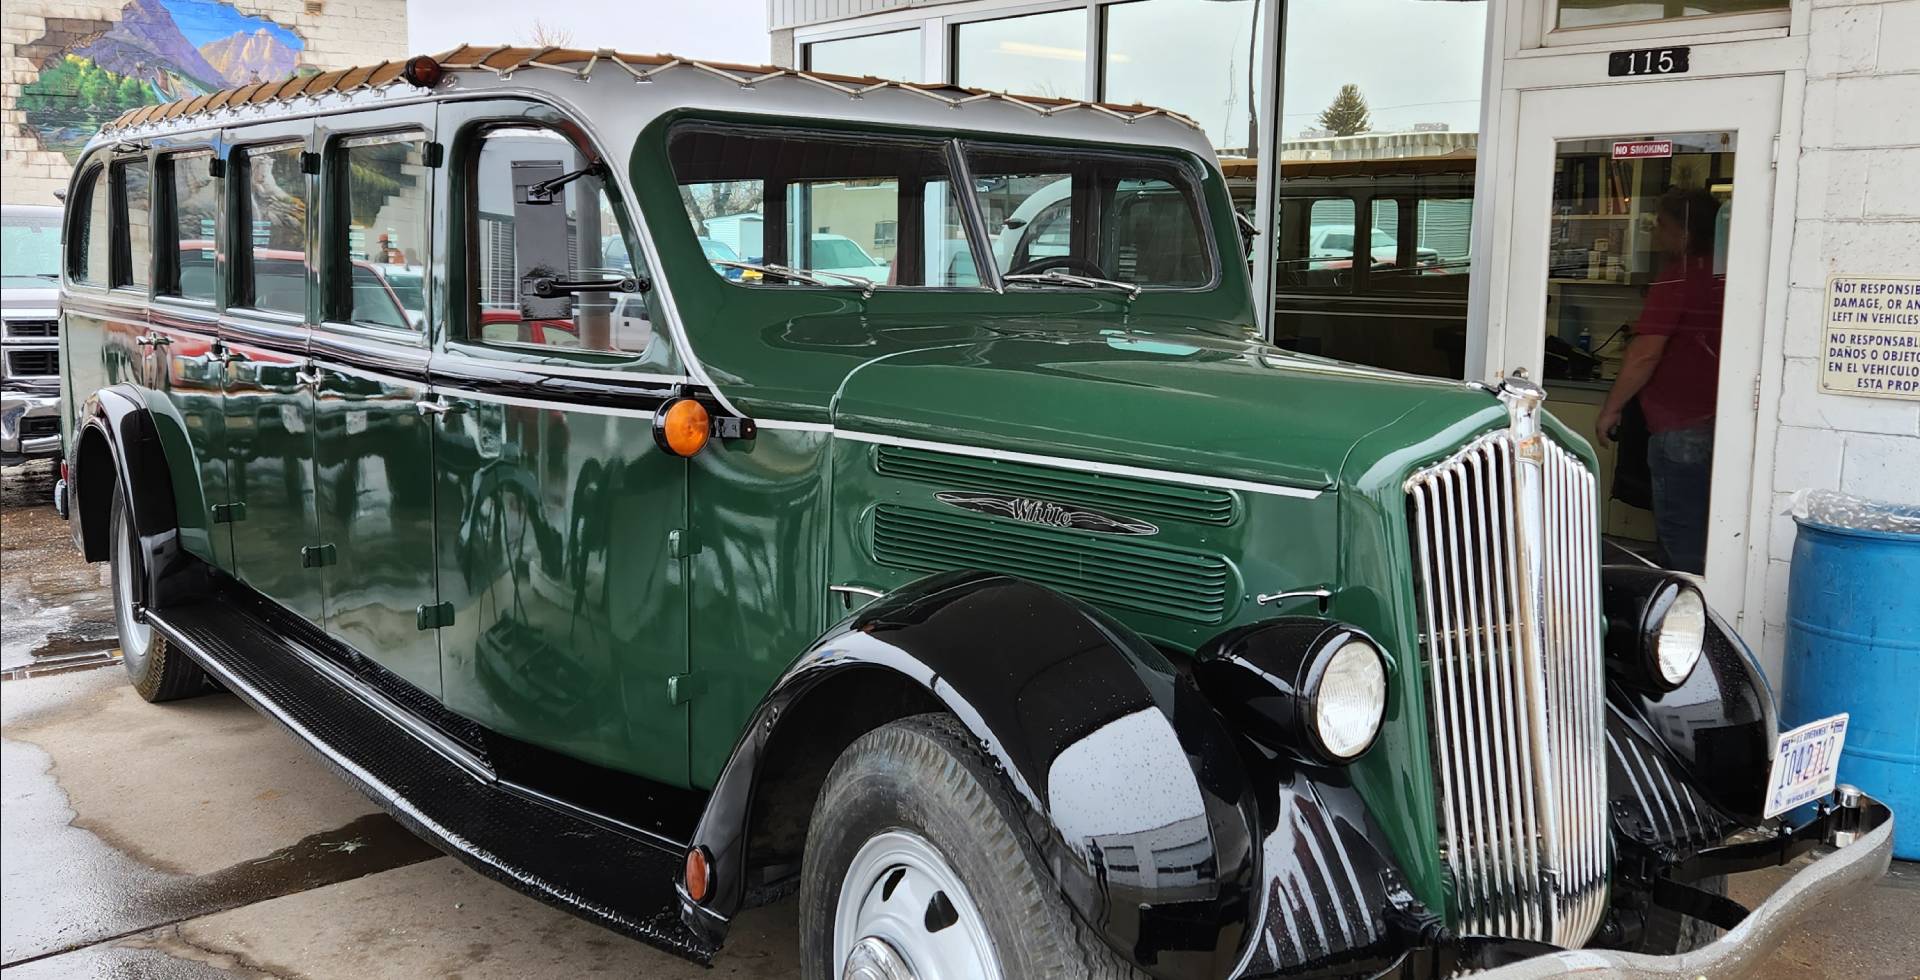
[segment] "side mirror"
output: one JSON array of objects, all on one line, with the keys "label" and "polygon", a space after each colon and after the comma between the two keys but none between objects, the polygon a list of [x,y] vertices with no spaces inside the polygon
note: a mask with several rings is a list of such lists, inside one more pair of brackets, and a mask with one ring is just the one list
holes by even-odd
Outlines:
[{"label": "side mirror", "polygon": [[514,215],[513,232],[520,313],[522,320],[571,320],[573,316],[572,294],[541,286],[568,278],[568,231],[563,189],[553,184],[566,173],[564,161],[513,160],[512,165]]}]

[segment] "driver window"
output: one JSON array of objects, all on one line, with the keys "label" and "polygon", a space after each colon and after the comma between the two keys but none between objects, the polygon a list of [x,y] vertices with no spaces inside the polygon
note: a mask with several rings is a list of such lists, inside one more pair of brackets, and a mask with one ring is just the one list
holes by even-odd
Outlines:
[{"label": "driver window", "polygon": [[655,337],[646,297],[638,290],[639,274],[607,185],[594,162],[563,134],[540,127],[503,127],[484,132],[473,159],[470,249],[474,338],[490,344],[636,355],[647,350]]}]

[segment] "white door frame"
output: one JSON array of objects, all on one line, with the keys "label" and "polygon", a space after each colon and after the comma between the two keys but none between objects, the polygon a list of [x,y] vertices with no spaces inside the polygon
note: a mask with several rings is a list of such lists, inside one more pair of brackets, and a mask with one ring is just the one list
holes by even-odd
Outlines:
[{"label": "white door frame", "polygon": [[1769,297],[1774,283],[1775,145],[1783,107],[1784,74],[1766,74],[1545,88],[1520,91],[1512,114],[1513,136],[1499,161],[1512,167],[1493,230],[1505,261],[1489,288],[1483,373],[1490,376],[1522,368],[1539,377],[1547,294],[1549,220],[1556,146],[1560,140],[1727,131],[1736,133],[1727,298],[1724,310],[1706,581],[1709,602],[1738,621],[1747,605],[1753,508],[1767,503],[1753,499],[1760,382],[1768,348]]}]

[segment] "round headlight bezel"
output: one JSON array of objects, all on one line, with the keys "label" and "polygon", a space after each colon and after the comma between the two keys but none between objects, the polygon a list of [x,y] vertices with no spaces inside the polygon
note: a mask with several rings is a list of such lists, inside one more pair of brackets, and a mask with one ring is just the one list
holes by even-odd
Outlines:
[{"label": "round headlight bezel", "polygon": [[[1383,727],[1389,697],[1387,660],[1382,650],[1370,640],[1357,632],[1344,632],[1325,645],[1313,661],[1305,687],[1306,724],[1302,726],[1316,754],[1328,762],[1341,765],[1349,764],[1364,755],[1377,740]],[[1354,681],[1376,685],[1377,693],[1367,734],[1363,740],[1336,745],[1330,742],[1327,730],[1329,706],[1324,700],[1331,690],[1337,694]],[[1352,678],[1351,673],[1356,668],[1368,675],[1363,678]],[[1362,661],[1352,659],[1364,655],[1369,659]],[[1333,686],[1328,685],[1331,674]]]},{"label": "round headlight bezel", "polygon": [[[1704,596],[1692,583],[1677,579],[1665,583],[1648,598],[1641,626],[1643,671],[1647,682],[1660,691],[1671,691],[1683,686],[1697,669],[1705,649],[1709,616]],[[1669,669],[1669,665],[1684,662],[1684,668]]]}]

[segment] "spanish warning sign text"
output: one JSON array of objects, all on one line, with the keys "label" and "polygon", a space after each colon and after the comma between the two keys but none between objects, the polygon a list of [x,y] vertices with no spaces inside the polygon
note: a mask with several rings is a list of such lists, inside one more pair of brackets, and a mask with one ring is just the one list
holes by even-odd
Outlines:
[{"label": "spanish warning sign text", "polygon": [[1920,280],[1837,277],[1830,278],[1826,302],[1826,322],[1820,388],[1827,392],[1876,397],[1920,399]]}]

